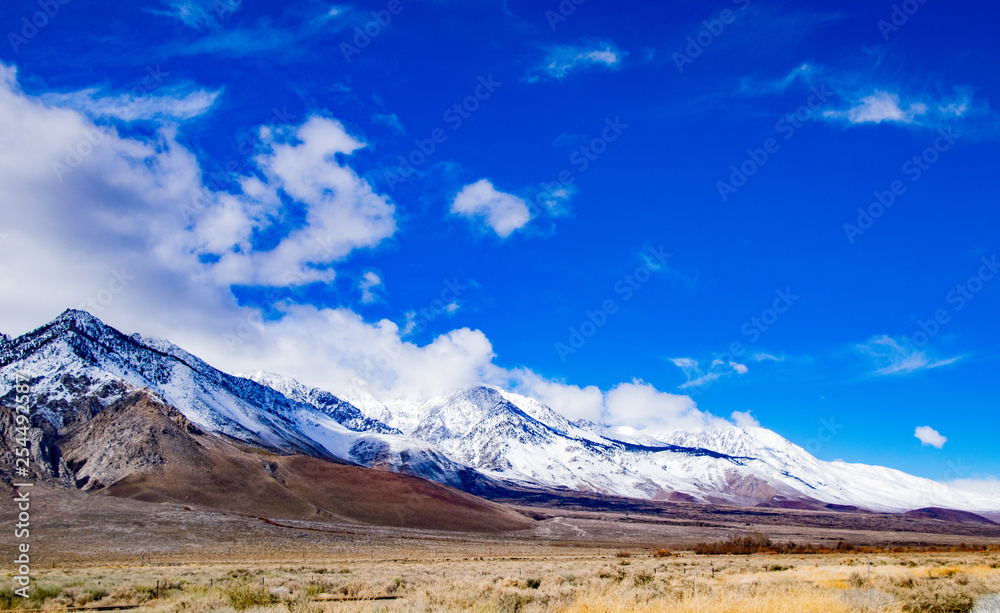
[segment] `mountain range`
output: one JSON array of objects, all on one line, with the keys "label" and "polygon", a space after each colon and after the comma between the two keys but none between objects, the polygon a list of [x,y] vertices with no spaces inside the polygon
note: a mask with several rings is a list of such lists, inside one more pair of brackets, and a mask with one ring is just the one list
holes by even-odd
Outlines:
[{"label": "mountain range", "polygon": [[[821,460],[772,431],[760,427],[714,426],[698,430],[639,432],[568,419],[537,400],[489,385],[463,389],[429,400],[396,400],[386,404],[363,388],[321,390],[271,372],[227,374],[165,340],[124,334],[84,311],[68,310],[51,322],[17,338],[0,335],[0,405],[12,406],[17,373],[26,374],[34,408],[33,451],[46,477],[65,486],[153,500],[209,499],[219,487],[247,488],[246,512],[263,511],[268,500],[293,499],[300,515],[325,514],[363,521],[365,515],[337,507],[345,491],[331,491],[332,483],[349,473],[351,483],[392,479],[397,508],[412,508],[413,497],[458,505],[466,523],[476,524],[472,516],[492,517],[495,525],[518,525],[518,518],[478,497],[501,491],[575,491],[642,499],[761,506],[902,512],[931,506],[985,513],[1000,511],[1000,500],[883,467]],[[308,486],[308,474],[327,486]],[[5,439],[11,424],[0,421]]]}]

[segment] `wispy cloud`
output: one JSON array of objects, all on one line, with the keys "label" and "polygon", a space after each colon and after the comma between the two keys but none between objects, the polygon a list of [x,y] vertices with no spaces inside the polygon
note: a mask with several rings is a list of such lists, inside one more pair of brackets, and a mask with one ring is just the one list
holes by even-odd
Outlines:
[{"label": "wispy cloud", "polygon": [[571,73],[585,69],[597,67],[617,69],[628,53],[609,41],[589,41],[579,45],[556,45],[548,47],[546,56],[542,63],[534,68],[523,79],[530,84],[543,80],[560,80],[565,78]]},{"label": "wispy cloud", "polygon": [[747,374],[749,369],[745,364],[717,359],[712,360],[707,368],[703,368],[698,360],[687,357],[669,359],[672,363],[683,371],[688,380],[684,384],[680,385],[680,389],[697,388],[713,382],[727,376]]},{"label": "wispy cloud", "polygon": [[338,32],[352,27],[363,15],[342,6],[328,6],[319,11],[314,10],[296,16],[296,24],[278,24],[264,18],[251,25],[236,25],[210,28],[208,32],[193,40],[168,42],[156,51],[165,56],[177,55],[182,56],[215,55],[226,57],[248,57],[267,53],[271,59],[289,59],[306,55],[308,50],[302,46],[309,40],[320,35]]},{"label": "wispy cloud", "polygon": [[901,375],[940,367],[952,364],[960,360],[961,356],[942,359],[933,358],[925,351],[919,349],[906,339],[898,340],[887,335],[874,336],[864,343],[857,344],[855,348],[857,352],[871,360],[875,364],[875,369],[872,374],[881,376],[892,375]]},{"label": "wispy cloud", "polygon": [[241,7],[241,0],[166,0],[164,9],[151,9],[153,13],[169,16],[180,21],[190,28],[201,30],[212,26],[224,20],[230,15],[238,11]]},{"label": "wispy cloud", "polygon": [[822,87],[824,92],[829,91],[829,100],[817,117],[827,122],[849,127],[861,125],[886,124],[919,129],[935,129],[963,122],[978,122],[986,133],[994,130],[999,122],[987,103],[976,98],[972,89],[965,86],[937,86],[921,89],[900,81],[895,74],[881,68],[883,54],[872,53],[874,65],[861,69],[837,69],[809,63],[800,64],[781,77],[768,79],[742,78],[737,91],[739,95],[757,97],[790,94],[798,87],[804,89]]},{"label": "wispy cloud", "polygon": [[847,104],[844,108],[826,110],[822,116],[827,120],[843,122],[850,125],[888,123],[935,128],[964,118],[972,106],[971,93],[957,90],[952,97],[941,97],[935,98],[903,94],[882,90],[876,90],[871,93],[847,99]]},{"label": "wispy cloud", "polygon": [[372,115],[371,119],[373,123],[386,127],[400,135],[406,135],[406,130],[397,114],[393,113],[387,113],[377,112]]},{"label": "wispy cloud", "polygon": [[160,95],[137,93],[111,93],[102,89],[92,88],[66,93],[48,93],[40,96],[45,103],[55,106],[73,108],[93,118],[112,118],[127,122],[142,120],[185,120],[202,115],[212,107],[221,92],[175,87],[163,89]]},{"label": "wispy cloud", "polygon": [[928,426],[916,427],[914,436],[919,439],[924,446],[931,446],[941,450],[947,441],[947,438],[934,429]]}]

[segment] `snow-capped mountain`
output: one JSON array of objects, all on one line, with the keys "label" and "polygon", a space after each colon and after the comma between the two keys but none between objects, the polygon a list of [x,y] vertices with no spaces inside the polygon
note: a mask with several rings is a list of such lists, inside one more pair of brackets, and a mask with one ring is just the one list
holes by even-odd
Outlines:
[{"label": "snow-capped mountain", "polygon": [[541,485],[641,498],[696,500],[745,504],[790,504],[807,501],[888,511],[941,505],[961,509],[991,511],[1000,506],[1000,502],[888,468],[840,462],[824,462],[770,430],[758,427],[723,426],[699,431],[641,432],[579,421],[572,422],[535,399],[489,387],[477,387],[423,403],[414,408],[389,408],[390,423],[396,423],[406,434],[429,443],[457,461],[490,476]]},{"label": "snow-capped mountain", "polygon": [[697,431],[641,432],[568,419],[537,400],[494,387],[477,386],[424,402],[398,398],[385,403],[363,388],[328,391],[312,388],[284,376],[254,371],[242,377],[225,374],[165,340],[123,335],[85,312],[67,311],[49,324],[16,339],[0,336],[0,403],[9,404],[16,372],[27,373],[39,413],[57,429],[83,416],[96,414],[131,391],[146,388],[205,430],[276,451],[339,459],[365,466],[414,475],[472,491],[484,483],[504,482],[528,487],[577,490],[649,499],[758,504],[832,504],[891,511],[933,506],[975,511],[999,511],[1000,500],[964,491],[888,468],[819,460],[800,447],[765,428],[727,426]]},{"label": "snow-capped mountain", "polygon": [[0,344],[0,402],[10,405],[17,372],[28,376],[36,413],[57,429],[95,414],[134,391],[145,389],[182,413],[189,420],[208,431],[271,450],[334,459],[415,475],[460,487],[475,478],[475,473],[419,441],[395,435],[398,431],[361,413],[353,406],[319,390],[306,390],[290,381],[279,383],[289,395],[256,381],[223,373],[166,340],[123,335],[84,311],[68,310],[50,323],[23,336]]}]

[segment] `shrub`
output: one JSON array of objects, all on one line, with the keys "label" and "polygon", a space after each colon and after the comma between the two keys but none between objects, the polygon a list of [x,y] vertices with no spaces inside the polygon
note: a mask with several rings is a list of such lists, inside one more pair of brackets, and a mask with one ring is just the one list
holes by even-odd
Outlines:
[{"label": "shrub", "polygon": [[265,606],[275,604],[278,600],[273,594],[262,585],[242,583],[226,588],[225,592],[233,608],[241,611],[256,606]]},{"label": "shrub", "polygon": [[658,558],[669,557],[673,554],[669,550],[665,549],[660,549],[655,551],[652,555]]},{"label": "shrub", "polygon": [[854,572],[848,577],[848,582],[852,587],[857,588],[863,587],[865,585],[866,581],[865,577],[860,573]]},{"label": "shrub", "polygon": [[747,555],[772,551],[773,545],[769,537],[763,533],[753,532],[745,536],[734,535],[723,541],[712,543],[700,543],[696,545],[694,550],[696,554],[705,555],[715,555],[730,554]]},{"label": "shrub", "polygon": [[630,558],[632,554],[628,551],[618,551],[615,555],[616,557],[621,558]]},{"label": "shrub", "polygon": [[843,599],[852,609],[863,612],[879,612],[887,610],[896,603],[896,599],[891,595],[885,592],[874,589],[850,589],[845,591],[840,595]]}]

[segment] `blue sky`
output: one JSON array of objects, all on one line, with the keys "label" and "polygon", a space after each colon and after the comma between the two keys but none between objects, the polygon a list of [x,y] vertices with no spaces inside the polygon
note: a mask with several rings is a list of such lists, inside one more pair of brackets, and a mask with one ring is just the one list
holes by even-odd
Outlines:
[{"label": "blue sky", "polygon": [[[1,297],[4,333],[19,334],[77,305],[127,331],[164,336],[230,370],[260,366],[332,389],[362,383],[382,398],[420,398],[479,381],[518,388],[573,416],[622,425],[682,427],[719,417],[771,428],[821,457],[885,465],[945,481],[998,475],[998,224],[995,182],[1000,119],[992,106],[1000,95],[992,3],[732,2],[641,3],[402,0],[359,3],[172,0],[123,3],[50,0],[4,3],[0,119],[2,176],[0,253],[9,282]],[[615,401],[615,391],[640,391],[646,403]]]}]

